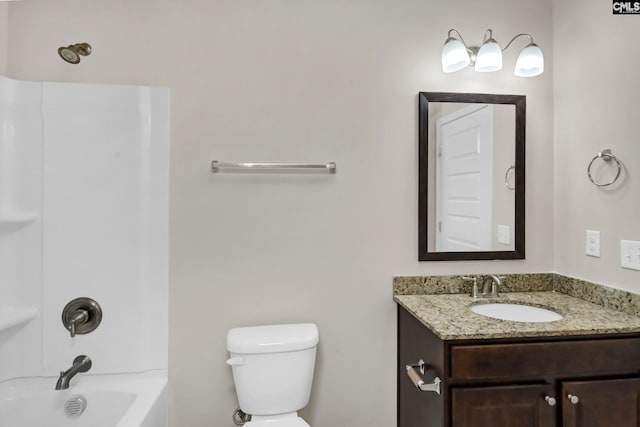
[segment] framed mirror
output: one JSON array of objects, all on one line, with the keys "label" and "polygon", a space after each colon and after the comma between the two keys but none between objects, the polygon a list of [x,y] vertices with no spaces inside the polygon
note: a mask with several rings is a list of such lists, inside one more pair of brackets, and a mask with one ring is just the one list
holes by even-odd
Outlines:
[{"label": "framed mirror", "polygon": [[419,261],[521,259],[525,259],[525,143],[526,97],[517,95],[473,94],[465,93],[419,92]]}]

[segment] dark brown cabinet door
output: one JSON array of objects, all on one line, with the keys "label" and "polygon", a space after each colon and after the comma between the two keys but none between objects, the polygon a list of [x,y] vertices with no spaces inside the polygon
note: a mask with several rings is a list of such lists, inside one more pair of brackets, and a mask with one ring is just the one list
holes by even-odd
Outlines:
[{"label": "dark brown cabinet door", "polygon": [[526,385],[520,386],[483,387],[473,388],[452,388],[452,427],[556,427],[557,402],[549,401],[544,397],[555,398],[555,394],[552,387],[548,385]]},{"label": "dark brown cabinet door", "polygon": [[563,382],[562,387],[562,400],[563,427],[640,427],[639,413],[640,409],[640,379],[621,379],[619,380],[606,380],[575,382]]}]

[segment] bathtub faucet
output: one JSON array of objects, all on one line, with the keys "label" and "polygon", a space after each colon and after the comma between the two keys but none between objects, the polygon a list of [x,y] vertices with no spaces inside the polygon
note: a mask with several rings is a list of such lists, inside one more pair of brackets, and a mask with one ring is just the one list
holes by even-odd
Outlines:
[{"label": "bathtub faucet", "polygon": [[65,390],[69,388],[69,382],[76,374],[89,371],[92,365],[91,359],[87,356],[81,355],[75,358],[72,366],[68,370],[60,372],[60,376],[56,384],[55,390]]}]

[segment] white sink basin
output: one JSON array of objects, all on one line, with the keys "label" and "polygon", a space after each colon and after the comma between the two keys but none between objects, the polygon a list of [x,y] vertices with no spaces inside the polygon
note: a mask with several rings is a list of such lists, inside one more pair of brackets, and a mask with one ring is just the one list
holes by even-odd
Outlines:
[{"label": "white sink basin", "polygon": [[474,304],[469,309],[473,312],[487,317],[520,322],[551,322],[561,320],[564,316],[554,311],[542,308],[525,305],[504,303],[491,303],[489,304]]}]

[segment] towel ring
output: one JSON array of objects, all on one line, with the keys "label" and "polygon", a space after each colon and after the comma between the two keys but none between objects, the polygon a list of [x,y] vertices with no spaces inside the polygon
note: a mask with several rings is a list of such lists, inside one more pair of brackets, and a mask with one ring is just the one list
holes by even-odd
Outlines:
[{"label": "towel ring", "polygon": [[512,165],[506,170],[505,177],[505,186],[510,190],[515,190],[515,185],[512,187],[509,182],[509,175],[511,171],[514,171],[515,173],[515,167],[516,166]]},{"label": "towel ring", "polygon": [[[595,185],[599,187],[603,187],[611,185],[617,181],[621,173],[622,166],[620,162],[617,157],[612,154],[610,149],[604,149],[595,156],[591,161],[588,166],[587,170],[587,174],[590,181]],[[591,173],[591,169],[594,163],[597,159],[601,159],[607,162],[614,160],[617,166],[617,173],[613,179],[606,183],[599,183],[592,177]]]}]

